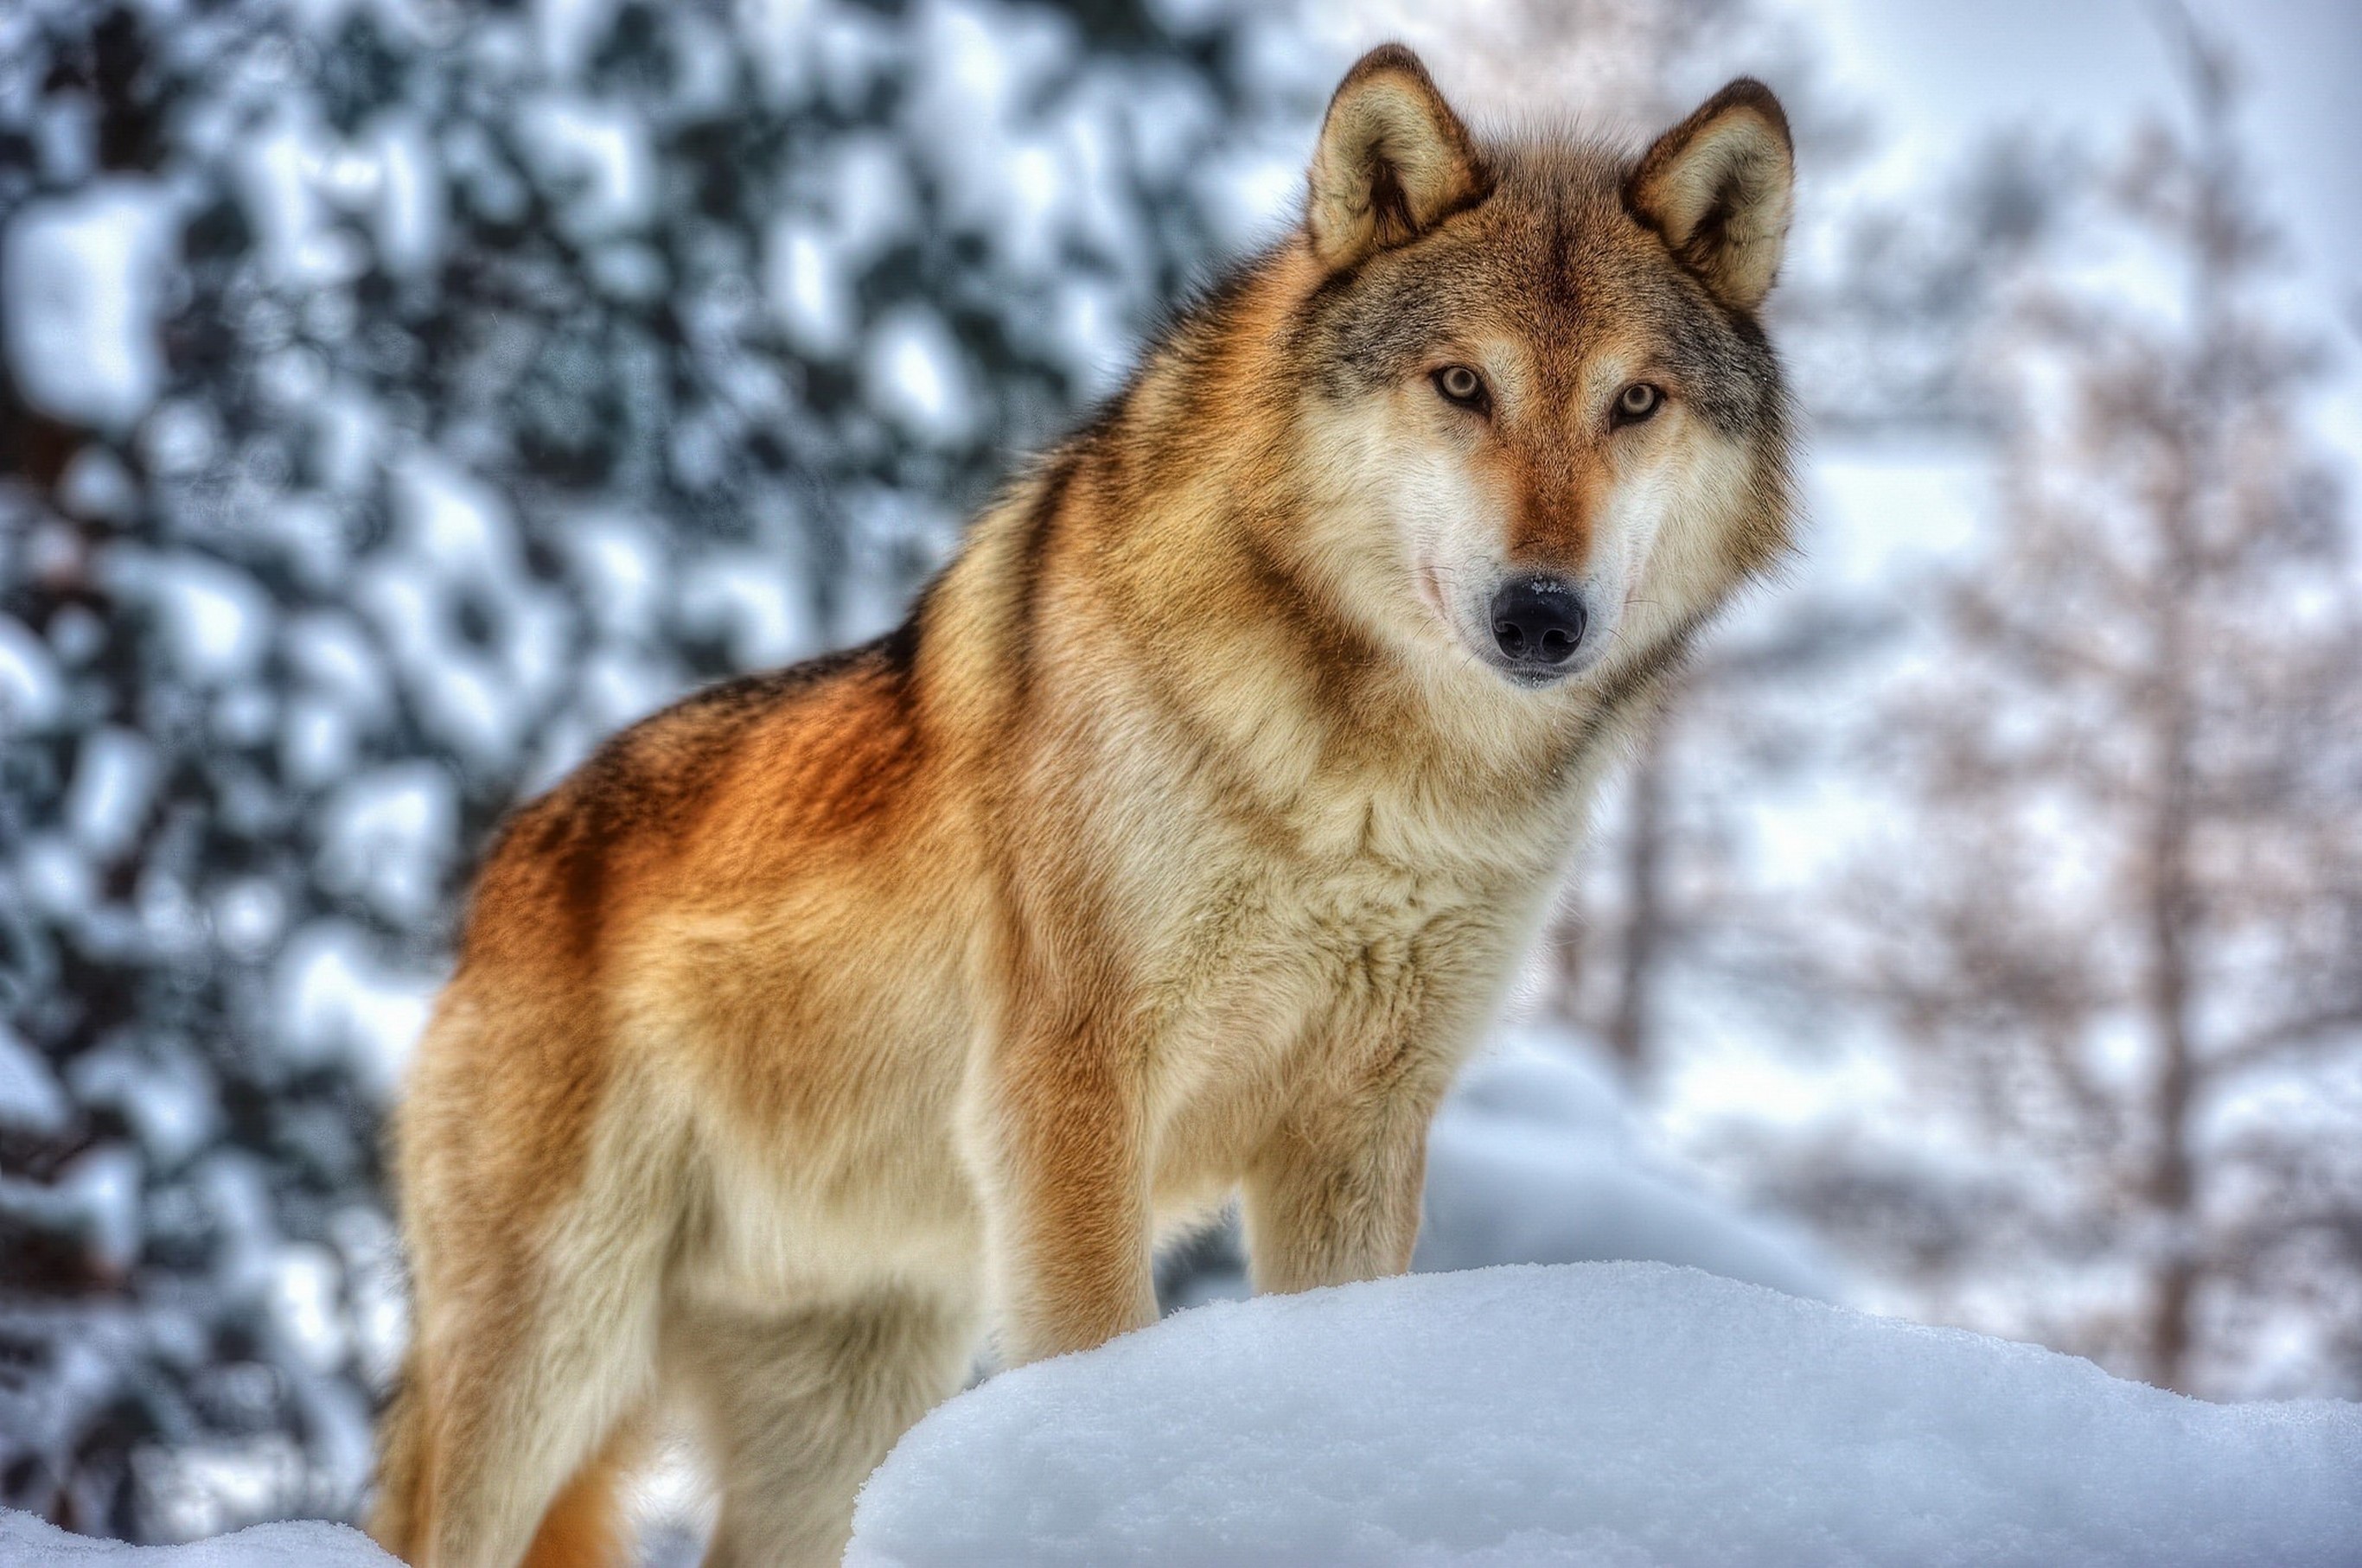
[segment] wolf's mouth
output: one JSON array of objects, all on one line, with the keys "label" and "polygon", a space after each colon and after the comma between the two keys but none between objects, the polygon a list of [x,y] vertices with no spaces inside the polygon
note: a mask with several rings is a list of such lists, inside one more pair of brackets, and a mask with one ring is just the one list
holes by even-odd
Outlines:
[{"label": "wolf's mouth", "polygon": [[1468,627],[1453,614],[1443,587],[1442,575],[1432,560],[1420,559],[1414,570],[1417,597],[1435,617],[1438,624],[1451,643],[1474,657],[1475,661],[1523,690],[1543,690],[1561,684],[1595,665],[1595,638],[1577,635],[1578,646],[1554,664],[1514,657],[1498,645],[1498,639]]},{"label": "wolf's mouth", "polygon": [[1496,656],[1485,656],[1483,662],[1510,684],[1523,690],[1542,690],[1562,685],[1588,667],[1592,661],[1584,658],[1557,668],[1538,668],[1531,666],[1513,664]]}]

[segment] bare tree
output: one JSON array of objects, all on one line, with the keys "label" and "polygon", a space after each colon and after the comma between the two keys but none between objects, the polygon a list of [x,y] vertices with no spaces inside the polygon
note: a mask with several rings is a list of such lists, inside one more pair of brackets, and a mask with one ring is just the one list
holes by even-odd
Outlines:
[{"label": "bare tree", "polygon": [[2350,558],[2352,523],[2304,431],[2301,393],[2321,363],[2319,344],[2278,324],[2266,304],[2274,247],[2240,149],[2235,74],[2219,46],[2185,29],[2191,127],[2147,131],[2104,188],[2098,222],[2079,230],[2073,262],[2028,284],[1994,353],[2007,413],[1994,536],[1949,584],[1938,646],[1883,717],[1883,754],[1905,824],[1859,880],[1846,982],[1902,1035],[1936,1123],[1951,1122],[1959,1175],[1977,1186],[1977,1224],[1963,1230],[1951,1206],[1948,1239],[1913,1245],[1922,1271],[1953,1275],[1952,1310],[1983,1327],[2035,1334],[2169,1386],[2226,1392],[2355,1381],[2362,1366],[2362,602]]}]

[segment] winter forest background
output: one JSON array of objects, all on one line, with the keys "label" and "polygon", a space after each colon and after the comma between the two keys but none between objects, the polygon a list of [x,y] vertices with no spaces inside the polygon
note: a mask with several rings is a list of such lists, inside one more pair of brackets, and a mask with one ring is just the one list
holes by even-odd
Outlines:
[{"label": "winter forest background", "polygon": [[[2301,181],[2268,177],[2247,40],[2169,7],[2137,14],[2154,100],[1911,152],[1835,56],[1848,7],[1735,0],[1494,0],[1439,24],[1408,6],[1294,11],[1230,0],[662,3],[646,0],[10,0],[0,20],[0,1500],[86,1531],[154,1540],[357,1506],[404,1316],[377,1144],[383,1111],[444,964],[469,865],[495,818],[615,728],[707,679],[800,657],[889,625],[1000,474],[1112,388],[1160,308],[1286,222],[1320,103],[1360,46],[1405,35],[1466,107],[1568,112],[1603,131],[1652,131],[1738,70],[1771,80],[1799,126],[1803,214],[1776,320],[1812,422],[1808,556],[1723,630],[1610,804],[1526,992],[1519,1058],[1485,1070],[1441,1122],[1422,1264],[1662,1254],[1903,1315],[2039,1341],[2211,1398],[2362,1394],[2362,571],[2357,557],[2357,279],[2306,261]],[[1176,1303],[1235,1285],[1220,1235],[1166,1268]]]}]

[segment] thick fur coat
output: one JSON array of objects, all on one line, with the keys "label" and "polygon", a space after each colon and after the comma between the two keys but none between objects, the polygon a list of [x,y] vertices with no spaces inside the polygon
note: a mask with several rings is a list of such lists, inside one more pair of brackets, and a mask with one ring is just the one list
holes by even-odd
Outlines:
[{"label": "thick fur coat", "polygon": [[991,507],[900,630],[872,645],[708,690],[632,728],[507,824],[491,852],[397,1126],[400,1197],[416,1286],[415,1345],[386,1434],[377,1536],[423,1568],[601,1561],[613,1548],[613,1480],[659,1401],[699,1423],[723,1487],[714,1562],[833,1562],[859,1483],[910,1422],[958,1386],[985,1335],[1012,1363],[1088,1347],[1152,1321],[1151,1253],[1159,1233],[1239,1198],[1258,1289],[1294,1290],[1401,1271],[1412,1255],[1428,1121],[1537,931],[1596,782],[1704,621],[1785,548],[1790,504],[1785,393],[1757,313],[1776,271],[1791,188],[1787,127],[1768,91],[1738,82],[1639,158],[1581,140],[1479,141],[1405,50],[1364,58],[1340,86],[1319,137],[1302,227],[1178,318],[1115,403]]}]

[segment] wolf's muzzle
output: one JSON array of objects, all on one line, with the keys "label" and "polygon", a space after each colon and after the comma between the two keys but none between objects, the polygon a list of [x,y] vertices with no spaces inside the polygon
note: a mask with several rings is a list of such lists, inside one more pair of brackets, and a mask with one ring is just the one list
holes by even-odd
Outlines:
[{"label": "wolf's muzzle", "polygon": [[1490,622],[1496,646],[1512,666],[1539,671],[1553,668],[1572,659],[1581,644],[1588,619],[1584,606],[1572,585],[1556,577],[1532,576],[1510,580],[1496,592],[1490,608]]}]

